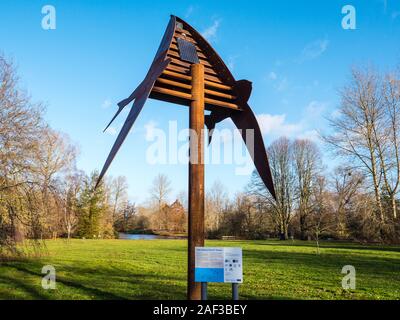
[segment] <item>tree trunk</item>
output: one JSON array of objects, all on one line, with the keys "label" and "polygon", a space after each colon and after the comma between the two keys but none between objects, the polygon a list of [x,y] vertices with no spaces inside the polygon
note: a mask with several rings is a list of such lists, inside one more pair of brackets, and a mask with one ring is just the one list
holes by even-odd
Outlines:
[{"label": "tree trunk", "polygon": [[283,222],[280,227],[279,239],[282,240],[287,240],[288,238],[288,229],[285,223]]},{"label": "tree trunk", "polygon": [[67,226],[67,239],[69,240],[71,236],[71,226]]},{"label": "tree trunk", "polygon": [[396,198],[394,194],[391,197],[392,210],[393,218],[396,219],[397,217],[397,207]]},{"label": "tree trunk", "polygon": [[344,235],[344,213],[342,211],[341,205],[338,210],[337,225],[337,233],[341,239]]},{"label": "tree trunk", "polygon": [[[379,187],[378,183],[375,168],[372,173],[373,176],[374,190],[376,201],[378,208],[381,222],[383,223],[385,219],[383,210],[382,203],[380,198]],[[372,166],[375,167],[375,165]]]},{"label": "tree trunk", "polygon": [[305,223],[306,217],[304,215],[300,215],[300,239],[302,240],[306,240],[306,232]]},{"label": "tree trunk", "polygon": [[318,256],[320,254],[319,239],[319,232],[316,232],[316,237],[317,251]]}]

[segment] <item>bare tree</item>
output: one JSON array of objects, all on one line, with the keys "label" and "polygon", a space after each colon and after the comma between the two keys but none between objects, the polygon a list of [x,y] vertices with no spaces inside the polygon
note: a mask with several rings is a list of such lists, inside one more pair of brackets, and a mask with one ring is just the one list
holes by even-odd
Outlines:
[{"label": "bare tree", "polygon": [[84,178],[83,174],[79,172],[66,176],[64,181],[63,196],[63,203],[62,214],[63,212],[62,222],[67,234],[67,238],[70,239],[73,232],[78,222],[78,205],[79,195],[82,190]]},{"label": "bare tree", "polygon": [[[158,174],[153,181],[152,187],[150,189],[150,194],[152,201],[156,203],[157,208],[157,212],[160,216],[162,214],[162,210],[167,201],[167,198],[171,191],[172,190],[170,185],[171,185],[170,181],[166,175],[162,174]],[[162,225],[160,220],[159,223],[159,229],[161,229]]]},{"label": "bare tree", "polygon": [[206,228],[210,231],[215,231],[219,230],[222,222],[223,222],[224,208],[226,207],[228,200],[228,196],[225,190],[225,188],[220,181],[216,181],[212,186],[206,196]]},{"label": "bare tree", "polygon": [[319,241],[321,236],[325,233],[332,232],[333,222],[332,215],[330,211],[329,204],[329,195],[327,189],[327,183],[325,177],[319,175],[315,180],[315,184],[313,190],[312,196],[313,208],[311,212],[311,218],[310,225],[316,240],[317,248],[317,253],[320,253]]},{"label": "bare tree", "polygon": [[188,196],[186,191],[181,191],[177,194],[176,198],[181,204],[185,210],[186,213],[188,209]]},{"label": "bare tree", "polygon": [[128,198],[127,194],[128,184],[125,176],[119,176],[111,181],[111,191],[113,200],[112,209],[112,217],[113,223],[117,220],[117,216],[123,211],[123,207],[127,202]]},{"label": "bare tree", "polygon": [[385,125],[381,122],[384,118],[384,113],[382,107],[381,82],[377,73],[371,69],[363,70],[357,69],[353,69],[350,83],[341,90],[341,105],[338,111],[338,115],[330,119],[330,127],[335,134],[324,136],[325,141],[334,148],[335,151],[349,159],[349,163],[353,163],[353,169],[359,169],[364,171],[370,179],[374,194],[377,207],[377,211],[382,223],[386,220],[381,200],[381,184],[382,174],[379,155],[380,141],[377,137],[377,133],[380,127]]},{"label": "bare tree", "polygon": [[150,190],[150,194],[152,199],[157,202],[157,203],[160,209],[161,205],[166,202],[167,198],[171,191],[171,183],[167,176],[163,174],[158,174],[154,180],[152,186]]},{"label": "bare tree", "polygon": [[246,236],[250,238],[255,236],[260,227],[257,223],[258,222],[257,215],[257,211],[252,200],[251,196],[244,193],[240,193],[235,196],[236,209],[238,214],[237,215],[241,220],[241,233]]},{"label": "bare tree", "polygon": [[60,230],[59,226],[61,217],[58,213],[62,211],[61,194],[59,179],[64,180],[65,175],[75,170],[75,161],[77,152],[76,148],[70,141],[66,135],[55,131],[46,126],[40,133],[40,143],[35,151],[34,161],[32,161],[32,174],[40,189],[40,199],[38,203],[41,207],[42,220],[46,227],[47,232],[50,232],[55,239]]},{"label": "bare tree", "polygon": [[382,107],[384,114],[382,124],[376,129],[375,136],[381,167],[383,177],[384,189],[389,197],[391,206],[392,216],[395,220],[397,217],[397,208],[396,197],[399,189],[400,181],[400,71],[385,75],[383,80],[382,91]]},{"label": "bare tree", "polygon": [[312,210],[313,203],[312,202],[312,196],[315,190],[316,180],[320,175],[322,168],[322,162],[318,148],[315,143],[309,140],[299,139],[294,141],[293,146],[293,153],[294,171],[296,178],[296,197],[299,216],[300,238],[305,241],[308,228],[308,223],[307,219]]},{"label": "bare tree", "polygon": [[[330,120],[331,126],[335,134],[325,137],[326,141],[344,156],[354,161],[353,169],[362,169],[369,178],[374,192],[376,205],[382,228],[389,223],[388,218],[397,219],[397,200],[400,184],[400,77],[399,71],[383,75],[370,68],[365,70],[354,69],[350,83],[342,90],[342,103],[337,117]],[[389,205],[381,203],[386,196],[389,200]]]},{"label": "bare tree", "polygon": [[42,106],[32,103],[29,98],[18,89],[16,75],[12,64],[8,62],[0,54],[0,177],[0,191],[4,191],[18,186],[22,184],[31,182],[32,160],[39,144],[40,138],[40,132],[43,126],[42,113]]},{"label": "bare tree", "polygon": [[293,163],[293,154],[292,145],[288,138],[282,137],[272,143],[268,149],[269,160],[275,187],[276,195],[276,202],[266,189],[264,184],[256,172],[253,173],[252,180],[249,187],[249,191],[260,201],[268,204],[269,211],[274,222],[281,239],[288,239],[289,225],[291,220],[294,208],[295,200],[295,184],[296,178]]},{"label": "bare tree", "polygon": [[346,226],[346,212],[349,212],[354,206],[354,202],[357,201],[357,195],[361,192],[361,188],[365,188],[364,183],[365,178],[363,174],[348,167],[340,166],[334,170],[332,179],[333,191],[332,211],[334,211],[336,219],[336,232],[339,237],[347,237]]},{"label": "bare tree", "polygon": [[31,102],[30,98],[18,88],[18,80],[13,65],[0,55],[0,255],[5,250],[15,251],[15,241],[23,239],[24,234],[40,234],[40,221],[37,216],[38,210],[35,202],[36,190],[36,182],[33,176],[32,164],[35,158],[35,153],[40,143],[40,133],[43,127],[42,106]]}]

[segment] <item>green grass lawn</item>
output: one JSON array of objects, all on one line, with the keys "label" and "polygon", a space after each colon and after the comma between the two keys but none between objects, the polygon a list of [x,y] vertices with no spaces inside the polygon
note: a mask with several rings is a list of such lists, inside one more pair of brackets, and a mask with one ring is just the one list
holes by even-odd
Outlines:
[{"label": "green grass lawn", "polygon": [[[44,255],[39,259],[31,258],[27,260],[15,262],[4,262],[0,264],[0,299],[185,299],[186,289],[186,240],[55,240],[47,241]],[[239,246],[243,248],[244,282],[240,287],[240,299],[400,299],[400,246],[372,246],[327,242],[321,243],[321,255],[316,254],[316,248],[314,242],[286,241],[274,241],[207,241],[206,246]],[[42,266],[52,264],[57,270],[57,288],[53,290],[45,290],[41,288]],[[356,269],[356,290],[346,291],[341,288],[342,277],[341,270],[344,265],[353,265]],[[209,284],[209,299],[230,299],[230,284]]]}]

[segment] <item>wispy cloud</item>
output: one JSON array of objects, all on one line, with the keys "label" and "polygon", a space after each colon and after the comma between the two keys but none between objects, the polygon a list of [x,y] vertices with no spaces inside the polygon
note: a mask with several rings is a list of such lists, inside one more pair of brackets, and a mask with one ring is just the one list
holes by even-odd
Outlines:
[{"label": "wispy cloud", "polygon": [[311,129],[313,130],[308,130],[299,134],[296,138],[298,139],[309,140],[316,142],[319,142],[320,140],[320,135],[316,129]]},{"label": "wispy cloud", "polygon": [[289,84],[289,83],[286,77],[282,77],[284,78],[280,78],[274,86],[274,88],[278,91],[284,91],[288,88]]},{"label": "wispy cloud", "polygon": [[299,123],[288,123],[286,119],[286,114],[277,115],[265,114],[258,114],[257,119],[261,130],[263,134],[272,136],[276,138],[277,137],[285,135],[286,136],[292,136],[299,133],[302,129],[302,125]]},{"label": "wispy cloud", "polygon": [[202,32],[202,36],[208,40],[208,41],[212,41],[216,39],[218,30],[219,29],[221,20],[219,19],[215,19],[213,22],[213,24],[207,28]]},{"label": "wispy cloud", "polygon": [[232,55],[228,57],[227,61],[227,65],[230,70],[233,71],[235,67],[237,58],[240,56],[238,55]]},{"label": "wispy cloud", "polygon": [[395,11],[393,12],[392,12],[391,16],[393,20],[394,20],[400,16],[400,11]]},{"label": "wispy cloud", "polygon": [[315,141],[319,141],[318,126],[322,124],[323,120],[322,116],[326,109],[328,104],[324,102],[312,101],[304,109],[303,117],[299,121],[291,122],[287,120],[287,115],[285,114],[274,115],[268,114],[261,114],[257,115],[257,118],[262,134],[273,140],[282,136],[285,136],[290,138],[309,139]]},{"label": "wispy cloud", "polygon": [[338,118],[341,114],[339,109],[334,109],[330,114],[330,118],[334,119]]},{"label": "wispy cloud", "polygon": [[272,80],[276,80],[277,78],[277,74],[275,72],[271,71],[268,76],[269,79]]},{"label": "wispy cloud", "polygon": [[321,117],[324,112],[326,111],[328,104],[324,102],[315,101],[311,101],[307,106],[305,110],[305,113],[308,119],[312,118]]},{"label": "wispy cloud", "polygon": [[288,88],[289,84],[289,83],[288,79],[284,76],[281,76],[274,72],[275,71],[270,71],[268,75],[268,80],[270,80],[273,84],[274,89],[278,91],[284,91]]},{"label": "wispy cloud", "polygon": [[111,100],[109,99],[105,99],[107,100],[104,100],[101,106],[104,110],[105,109],[109,108],[112,104]]},{"label": "wispy cloud", "polygon": [[387,0],[382,0],[383,4],[383,9],[385,14],[386,14],[388,6],[388,4]]},{"label": "wispy cloud", "polygon": [[185,17],[186,19],[190,17],[193,13],[195,9],[195,6],[191,5],[187,8],[185,15]]},{"label": "wispy cloud", "polygon": [[110,127],[109,126],[105,132],[110,135],[115,136],[117,133],[117,129],[115,127],[111,126]]},{"label": "wispy cloud", "polygon": [[325,39],[321,39],[314,41],[306,45],[302,51],[298,62],[302,62],[315,59],[323,54],[328,48],[329,44],[329,40]]}]

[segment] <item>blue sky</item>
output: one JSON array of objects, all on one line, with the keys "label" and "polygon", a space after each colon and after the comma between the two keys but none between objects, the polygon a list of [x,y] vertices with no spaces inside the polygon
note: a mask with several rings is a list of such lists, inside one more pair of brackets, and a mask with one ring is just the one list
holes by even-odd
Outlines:
[{"label": "blue sky", "polygon": [[[316,139],[316,130],[327,130],[325,118],[331,116],[338,105],[338,89],[347,81],[351,66],[372,63],[384,70],[400,63],[400,0],[295,1],[291,0],[271,1],[144,1],[118,0],[114,1],[74,0],[68,1],[0,0],[0,50],[16,64],[23,88],[27,90],[35,101],[43,101],[47,106],[46,118],[53,128],[67,133],[80,149],[78,167],[88,172],[96,169],[100,170],[116,136],[113,131],[101,133],[115,111],[117,102],[127,97],[143,78],[154,56],[171,14],[181,17],[205,35],[217,51],[230,67],[236,79],[248,79],[254,82],[250,104],[257,115],[267,144],[281,135]],[[169,121],[178,121],[180,129],[188,125],[188,111],[185,107],[149,100],[109,170],[110,176],[124,175],[128,177],[130,198],[138,202],[146,200],[149,187],[156,173],[165,173],[170,177],[174,191],[171,196],[187,189],[187,165],[149,165],[146,160],[146,151],[150,143],[144,139],[152,127],[166,129]],[[206,165],[206,187],[210,187],[216,180],[222,181],[231,195],[243,189],[251,177],[235,175],[235,165]],[[341,27],[342,7],[349,4],[356,8],[357,30],[345,30]],[[48,4],[56,8],[57,30],[41,29],[42,7]],[[116,121],[114,128],[117,132],[126,117],[126,111]],[[325,156],[326,163],[335,162],[334,158]],[[232,126],[226,121],[220,128]]]}]

